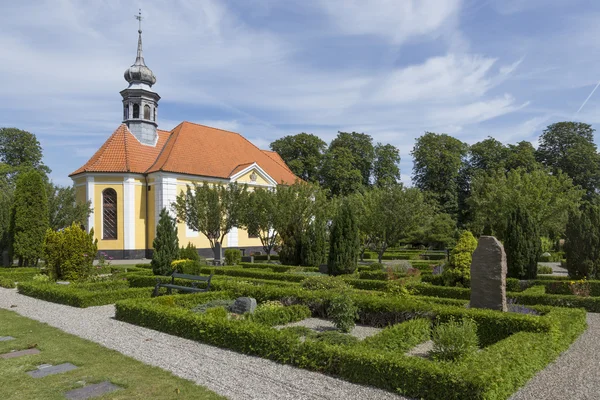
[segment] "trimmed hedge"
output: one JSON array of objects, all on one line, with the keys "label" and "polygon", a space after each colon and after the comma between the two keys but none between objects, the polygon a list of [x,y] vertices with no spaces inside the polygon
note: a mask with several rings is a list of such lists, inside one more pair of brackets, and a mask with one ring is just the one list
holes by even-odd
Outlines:
[{"label": "trimmed hedge", "polygon": [[11,289],[16,287],[15,282],[11,279],[0,277],[0,287],[8,288]]},{"label": "trimmed hedge", "polygon": [[41,269],[37,268],[0,268],[0,278],[8,279],[16,282],[20,282],[31,281],[34,276],[41,273]]},{"label": "trimmed hedge", "polygon": [[[451,317],[472,317],[478,325],[478,334],[487,347],[476,354],[452,365],[403,355],[401,351],[390,351],[373,347],[363,343],[353,346],[340,346],[309,340],[302,343],[293,331],[281,331],[247,320],[216,319],[196,314],[182,308],[166,305],[166,299],[128,300],[116,303],[116,319],[206,343],[339,377],[352,382],[369,385],[417,398],[432,399],[469,399],[482,400],[505,399],[563,351],[586,327],[584,310],[555,309],[542,316],[514,315],[486,310],[468,310],[459,307],[437,306],[413,300],[394,300],[364,295],[357,297],[361,314],[377,309],[379,314],[385,314],[387,309],[406,314],[416,311],[430,318],[437,316],[443,321]],[[254,298],[291,294],[290,288],[258,287],[252,294]],[[309,292],[314,301],[328,294]],[[202,297],[184,296],[197,301]],[[385,315],[380,315],[379,319],[387,319]]]},{"label": "trimmed hedge", "polygon": [[292,305],[286,307],[268,308],[258,307],[253,314],[248,314],[247,319],[254,322],[269,326],[284,325],[289,323],[303,320],[311,316],[311,311],[307,306],[301,305]]},{"label": "trimmed hedge", "polygon": [[[131,287],[153,287],[156,285],[157,279],[164,283],[170,283],[172,278],[168,276],[160,276],[140,274],[127,274],[125,276]],[[220,275],[212,277],[211,281],[211,288],[215,290],[223,290],[223,284],[230,282],[240,283],[240,279],[233,277]],[[250,278],[244,278],[241,282],[247,282],[251,284],[260,285],[297,286],[297,283]],[[191,286],[195,281],[180,279],[175,279],[175,284],[183,286]],[[204,287],[207,285],[203,282],[198,282],[198,287]]]},{"label": "trimmed hedge", "polygon": [[108,304],[112,304],[119,300],[134,298],[150,298],[153,290],[149,288],[133,288],[110,290],[92,290],[74,287],[69,287],[72,285],[60,285],[53,283],[44,283],[24,282],[18,284],[18,292],[24,295],[56,303],[68,305],[83,308]]},{"label": "trimmed hedge", "polygon": [[278,280],[292,282],[300,282],[306,278],[306,276],[297,274],[269,272],[262,269],[256,269],[233,267],[204,267],[199,271],[203,274],[225,275],[230,276],[254,278],[272,280]]},{"label": "trimmed hedge", "polygon": [[[268,259],[266,254],[264,255],[254,255],[254,260],[259,261],[267,261]],[[279,256],[275,254],[271,254],[270,260],[272,261],[276,261],[279,260]]]}]

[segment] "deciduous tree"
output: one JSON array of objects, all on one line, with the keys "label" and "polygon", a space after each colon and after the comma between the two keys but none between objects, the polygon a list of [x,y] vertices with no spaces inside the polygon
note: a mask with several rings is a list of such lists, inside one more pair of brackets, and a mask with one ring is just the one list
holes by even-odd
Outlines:
[{"label": "deciduous tree", "polygon": [[296,176],[308,182],[318,183],[320,172],[324,153],[327,147],[326,143],[318,137],[312,134],[300,133],[299,134],[286,136],[273,142],[270,146],[272,150],[278,153]]}]

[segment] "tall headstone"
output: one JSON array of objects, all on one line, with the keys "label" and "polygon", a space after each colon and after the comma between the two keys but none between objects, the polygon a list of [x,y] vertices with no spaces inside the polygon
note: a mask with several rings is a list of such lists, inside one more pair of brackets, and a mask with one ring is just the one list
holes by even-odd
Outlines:
[{"label": "tall headstone", "polygon": [[223,256],[222,247],[220,243],[218,241],[215,245],[214,253],[215,257],[213,263],[215,265],[221,265],[223,261]]},{"label": "tall headstone", "polygon": [[478,241],[478,245],[472,257],[472,261],[470,269],[471,275],[471,289],[470,306],[473,308],[483,308],[503,311],[507,311],[506,294],[506,280],[507,266],[506,255],[502,244],[494,236],[481,236]]}]

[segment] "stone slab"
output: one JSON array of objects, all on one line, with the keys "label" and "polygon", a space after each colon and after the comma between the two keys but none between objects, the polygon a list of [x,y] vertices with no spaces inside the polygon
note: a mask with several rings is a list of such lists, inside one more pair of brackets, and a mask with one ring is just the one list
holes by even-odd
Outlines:
[{"label": "stone slab", "polygon": [[256,299],[247,297],[238,297],[235,301],[229,308],[230,312],[238,314],[243,314],[247,312],[252,313],[254,312],[257,306]]},{"label": "stone slab", "polygon": [[0,337],[0,342],[12,340],[14,340],[14,337],[10,336],[2,336],[4,337]]},{"label": "stone slab", "polygon": [[507,264],[506,255],[502,244],[494,236],[481,236],[478,241],[478,245],[472,256],[472,261],[470,269],[471,275],[471,284],[470,307],[475,308],[483,308],[503,311],[507,311],[506,290],[506,282]]},{"label": "stone slab", "polygon": [[41,366],[36,370],[27,372],[27,374],[34,378],[42,378],[51,375],[62,373],[73,370],[78,368],[76,366],[70,363],[64,363],[55,366],[51,366],[45,365]]},{"label": "stone slab", "polygon": [[0,358],[6,359],[15,358],[27,355],[33,355],[41,353],[39,352],[41,351],[36,348],[31,348],[33,349],[28,349],[19,351],[15,351],[8,353],[2,354],[1,353]]},{"label": "stone slab", "polygon": [[121,389],[120,387],[111,383],[111,382],[106,381],[96,384],[89,385],[82,388],[72,390],[65,393],[66,399],[71,400],[84,400],[92,398],[101,396],[108,393]]}]

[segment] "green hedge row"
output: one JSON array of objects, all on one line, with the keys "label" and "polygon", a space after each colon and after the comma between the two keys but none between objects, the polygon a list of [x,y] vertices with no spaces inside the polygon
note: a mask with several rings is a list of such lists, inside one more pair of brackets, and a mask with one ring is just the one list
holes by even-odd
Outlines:
[{"label": "green hedge row", "polygon": [[38,268],[0,268],[0,278],[3,278],[11,280],[15,282],[23,282],[32,280],[33,277],[41,273],[41,270]]},{"label": "green hedge row", "polygon": [[294,266],[288,265],[283,265],[271,263],[256,263],[242,262],[238,265],[244,268],[257,269],[269,269],[275,272],[284,273],[292,270],[296,271],[313,272],[319,272],[319,268],[317,267]]},{"label": "green hedge row", "polygon": [[0,287],[8,288],[11,289],[16,287],[15,283],[12,279],[1,277],[0,278]]},{"label": "green hedge row", "polygon": [[82,308],[110,304],[114,303],[119,300],[134,298],[150,298],[153,290],[149,288],[133,288],[110,290],[94,290],[72,287],[69,285],[60,285],[53,283],[44,283],[24,282],[18,284],[18,292],[21,294],[56,303],[68,305]]},{"label": "green hedge row", "polygon": [[[211,288],[215,290],[223,290],[223,284],[230,282],[236,282],[236,284],[245,284],[246,281],[248,284],[261,285],[296,286],[298,283],[271,280],[248,278],[239,279],[234,277],[220,275],[218,276],[214,276],[211,280]],[[158,278],[163,283],[171,283],[172,278],[168,276],[159,276],[139,274],[127,274],[126,277],[131,287],[155,287]],[[191,286],[195,281],[177,278],[174,283],[181,286]],[[203,281],[197,284],[201,288],[207,286]]]},{"label": "green hedge row", "polygon": [[311,311],[307,306],[303,305],[290,305],[292,306],[273,308],[264,308],[258,307],[253,314],[249,314],[247,318],[251,321],[269,326],[284,325],[289,323],[303,320],[311,316]]},{"label": "green hedge row", "polygon": [[267,271],[263,269],[256,269],[233,267],[204,267],[199,271],[203,274],[225,275],[230,276],[254,278],[272,280],[278,280],[292,282],[300,282],[306,278],[305,275],[286,273],[288,274]]},{"label": "green hedge row", "polygon": [[[364,344],[353,346],[340,346],[314,341],[301,341],[293,332],[281,331],[247,320],[216,319],[192,313],[182,308],[166,305],[166,301],[159,298],[150,300],[128,300],[116,303],[117,319],[205,343],[340,377],[352,382],[369,385],[417,398],[432,399],[473,399],[478,400],[505,399],[551,361],[573,341],[586,328],[585,313],[581,310],[552,310],[542,317],[536,317],[479,310],[467,310],[456,307],[437,307],[409,300],[402,305],[397,301],[386,305],[383,298],[378,305],[379,313],[384,314],[388,309],[417,310],[424,314],[431,313],[445,319],[466,314],[477,321],[480,336],[486,337],[487,347],[476,354],[452,365],[403,355],[401,351],[389,351]],[[490,335],[495,339],[499,336],[492,328],[504,327],[503,340],[492,341]],[[364,301],[358,305],[365,314],[364,306],[373,307]],[[403,345],[393,343],[390,337],[390,347]],[[262,287],[255,290],[266,290]]]},{"label": "green hedge row", "polygon": [[[264,261],[268,260],[268,259],[267,255],[255,255],[253,256],[255,261]],[[271,254],[270,260],[275,261],[279,260],[279,256],[274,254]]]}]

